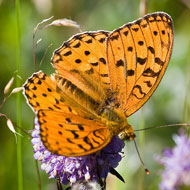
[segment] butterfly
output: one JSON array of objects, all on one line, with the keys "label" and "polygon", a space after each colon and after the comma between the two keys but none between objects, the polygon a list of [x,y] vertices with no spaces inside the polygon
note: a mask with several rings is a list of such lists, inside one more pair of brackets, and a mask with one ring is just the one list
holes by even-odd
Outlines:
[{"label": "butterfly", "polygon": [[40,128],[40,133],[41,139],[45,147],[52,153],[67,156],[82,156],[97,152],[107,145],[115,134],[122,140],[134,140],[135,136],[132,126],[128,123],[126,118],[131,115],[144,105],[156,89],[164,74],[170,59],[173,45],[173,23],[171,17],[167,14],[163,12],[156,12],[145,16],[133,22],[126,24],[111,32],[106,31],[86,32],[75,35],[67,41],[59,48],[55,51],[52,57],[52,64],[56,72],[50,76],[41,71],[35,73],[28,79],[24,85],[24,94],[29,104],[35,112]]}]

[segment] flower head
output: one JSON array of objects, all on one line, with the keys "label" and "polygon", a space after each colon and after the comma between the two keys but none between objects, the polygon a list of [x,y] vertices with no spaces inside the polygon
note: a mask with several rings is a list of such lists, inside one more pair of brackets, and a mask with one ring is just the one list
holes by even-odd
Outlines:
[{"label": "flower head", "polygon": [[67,157],[53,154],[46,149],[42,142],[40,138],[40,128],[36,118],[35,120],[35,128],[32,134],[32,143],[34,151],[34,159],[41,161],[42,165],[41,164],[41,169],[47,171],[45,172],[49,174],[49,178],[60,178],[60,182],[66,184],[71,183],[71,185],[78,181],[86,181],[93,180],[97,181],[101,178],[106,178],[111,168],[115,168],[118,164],[121,159],[121,154],[120,156],[121,151],[124,146],[124,142],[115,136],[114,135],[110,143],[97,154],[93,154],[85,156],[79,157]]},{"label": "flower head", "polygon": [[177,190],[182,186],[190,186],[190,139],[185,135],[183,131],[179,135],[175,135],[173,138],[176,144],[176,146],[172,149],[165,149],[163,153],[163,157],[161,157],[158,159],[161,164],[165,166],[165,169],[162,174],[162,180],[160,184],[160,189],[165,190]]}]

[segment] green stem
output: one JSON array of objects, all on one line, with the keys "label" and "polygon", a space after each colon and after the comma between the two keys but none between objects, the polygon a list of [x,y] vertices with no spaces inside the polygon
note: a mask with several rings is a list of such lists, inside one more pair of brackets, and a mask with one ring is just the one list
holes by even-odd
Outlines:
[{"label": "green stem", "polygon": [[[20,71],[20,4],[19,0],[17,0],[15,1],[16,9],[16,65],[18,74],[19,76],[21,72]],[[18,139],[17,144],[17,163],[18,181],[18,190],[23,190],[23,181],[22,164],[22,149],[21,138],[18,134],[17,139]],[[21,127],[21,94],[19,93],[17,93],[16,100],[17,104],[16,102],[17,120],[17,126]],[[19,87],[21,86],[21,83],[19,78],[17,76],[16,81],[16,86]],[[19,127],[18,129],[18,133],[21,133],[21,131]]]},{"label": "green stem", "polygon": [[38,190],[41,190],[41,181],[39,168],[37,160],[35,160],[36,169],[38,181]]}]

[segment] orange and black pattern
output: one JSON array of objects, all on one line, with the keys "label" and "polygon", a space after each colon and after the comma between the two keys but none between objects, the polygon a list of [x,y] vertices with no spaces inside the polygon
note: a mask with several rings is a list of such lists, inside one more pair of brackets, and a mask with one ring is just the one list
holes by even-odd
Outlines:
[{"label": "orange and black pattern", "polygon": [[173,42],[173,24],[170,16],[162,12],[159,12],[146,15],[142,18],[130,23],[126,24],[112,32],[101,31],[93,32],[85,32],[74,36],[63,44],[60,48],[55,51],[52,60],[52,65],[56,70],[56,74],[48,76],[41,71],[33,74],[26,82],[24,86],[24,93],[28,102],[36,114],[40,128],[41,140],[48,150],[59,155],[70,156],[81,156],[90,154],[99,151],[109,143],[113,135],[117,135],[124,140],[133,140],[135,136],[133,129],[127,122],[126,118],[141,108],[154,92],[163,76],[168,65],[172,50]]}]

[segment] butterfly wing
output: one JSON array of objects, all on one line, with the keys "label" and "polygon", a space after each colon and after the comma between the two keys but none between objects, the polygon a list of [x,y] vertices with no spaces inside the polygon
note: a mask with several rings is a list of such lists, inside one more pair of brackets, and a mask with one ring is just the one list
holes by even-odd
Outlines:
[{"label": "butterfly wing", "polygon": [[[70,82],[71,81],[65,81],[61,90],[58,85],[58,82],[54,76],[49,77],[41,71],[39,71],[31,76],[24,85],[24,94],[27,98],[28,102],[33,109],[37,115],[37,119],[40,126],[41,135],[41,139],[46,148],[53,153],[56,153],[60,155],[71,156],[80,156],[89,154],[97,151],[101,149],[108,144],[112,136],[110,132],[108,127],[102,121],[97,121],[95,116],[88,110],[81,106],[80,103],[86,105],[86,107],[90,107],[87,102],[88,96],[86,102],[82,102],[81,92],[74,88]],[[84,99],[85,94],[82,94]]]},{"label": "butterfly wing", "polygon": [[87,32],[76,35],[66,42],[53,55],[52,62],[57,71],[57,75],[49,77],[42,72],[35,73],[24,85],[25,95],[29,103],[37,114],[37,119],[40,126],[42,140],[47,149],[54,153],[67,156],[81,156],[96,152],[108,144],[112,136],[111,129],[97,115],[106,101],[107,93],[107,89],[111,89],[125,114],[129,116],[139,109],[148,99],[152,94],[158,85],[164,73],[169,61],[173,44],[173,26],[171,18],[167,14],[159,12],[148,15],[132,23],[127,24],[111,33],[102,31],[94,32]]},{"label": "butterfly wing", "polygon": [[44,72],[40,71],[36,73],[35,73],[28,79],[24,85],[24,94],[29,104],[35,112],[41,109],[52,110],[61,110],[67,113],[77,113],[76,111],[69,106],[67,106],[64,104],[65,100],[61,97],[59,93],[56,92],[56,80],[52,77],[47,76]]},{"label": "butterfly wing", "polygon": [[132,23],[127,24],[112,32],[107,39],[107,57],[110,81],[112,91],[116,93],[116,97],[120,103],[120,105],[125,112],[126,116],[129,116],[139,109],[149,98],[152,94],[158,85],[164,73],[169,62],[172,50],[173,42],[173,24],[171,18],[165,13],[160,12],[147,15],[143,18],[136,21]]},{"label": "butterfly wing", "polygon": [[56,110],[54,111],[60,110],[66,112],[64,113],[69,113],[78,114],[85,117],[94,118],[95,115],[92,110],[99,106],[95,99],[94,102],[91,98],[81,91],[68,80],[67,81],[63,79],[59,80],[58,78],[53,75],[49,77],[44,72],[40,71],[36,73],[35,73],[28,79],[24,85],[24,94],[29,104],[35,112],[42,109],[45,110]]},{"label": "butterfly wing", "polygon": [[60,155],[69,156],[81,156],[90,154],[96,152],[104,147],[109,143],[112,136],[109,130],[104,123],[84,118],[74,114],[70,114],[59,111],[43,110],[39,110],[37,116],[38,122],[40,126],[40,131],[41,139],[43,143],[50,152]]},{"label": "butterfly wing", "polygon": [[62,75],[64,70],[68,70],[70,72],[77,72],[84,76],[86,78],[90,77],[92,81],[92,79],[102,85],[101,86],[105,88],[109,88],[110,83],[108,75],[108,71],[106,59],[106,53],[105,51],[106,47],[105,40],[109,34],[109,32],[103,31],[99,31],[95,32],[87,32],[75,35],[69,40],[64,43],[60,48],[55,51],[53,56],[52,58],[52,62],[53,66],[57,69],[58,74]]}]

